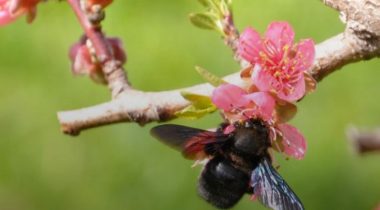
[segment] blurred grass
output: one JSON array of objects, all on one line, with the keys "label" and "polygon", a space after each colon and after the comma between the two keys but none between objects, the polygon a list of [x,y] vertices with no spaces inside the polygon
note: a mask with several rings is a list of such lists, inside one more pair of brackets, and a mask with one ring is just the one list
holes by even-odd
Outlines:
[{"label": "blurred grass", "polygon": [[[57,110],[75,109],[109,100],[109,94],[106,88],[95,85],[85,78],[72,78],[67,55],[68,48],[81,34],[78,24],[65,2],[58,3],[54,1],[40,6],[38,17],[32,25],[28,25],[22,20],[0,29],[0,138],[0,210],[57,210],[180,209],[184,210],[203,209],[214,209],[196,196],[196,185],[200,168],[190,169],[192,162],[182,159],[180,154],[161,144],[149,136],[149,130],[154,124],[141,128],[133,124],[120,124],[89,130],[74,138],[62,135],[55,114]],[[359,157],[351,152],[344,133],[348,123],[371,128],[380,123],[378,100],[380,85],[378,81],[380,64],[377,59],[347,66],[325,79],[319,86],[317,91],[299,103],[299,113],[292,123],[298,127],[308,139],[309,150],[304,161],[286,161],[279,157],[281,173],[302,199],[307,209],[371,209],[380,201],[379,154]],[[145,90],[161,90],[181,87],[203,82],[194,70],[194,65],[200,65],[219,75],[224,75],[236,71],[238,67],[231,57],[231,52],[223,44],[217,34],[200,30],[192,26],[187,19],[188,13],[202,10],[196,1],[148,0],[114,1],[108,10],[104,28],[110,36],[118,36],[122,38],[128,51],[128,63],[126,67],[131,81],[135,87]],[[338,18],[338,14],[318,1],[290,0],[268,0],[264,1],[235,1],[234,6],[237,26],[241,29],[249,25],[263,31],[272,20],[286,20],[293,24],[298,38],[312,37],[319,42],[341,31],[343,27]],[[197,127],[213,127],[221,121],[217,113],[197,121],[176,120],[175,122]],[[260,205],[244,198],[234,209],[263,209]]]}]

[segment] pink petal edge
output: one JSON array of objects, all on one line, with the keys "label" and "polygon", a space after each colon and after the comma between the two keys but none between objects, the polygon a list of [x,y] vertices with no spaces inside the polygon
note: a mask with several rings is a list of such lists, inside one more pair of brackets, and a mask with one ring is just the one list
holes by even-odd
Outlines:
[{"label": "pink petal edge", "polygon": [[239,39],[238,52],[239,55],[244,59],[252,64],[257,62],[259,58],[259,53],[261,49],[262,40],[259,33],[249,26],[241,35]]},{"label": "pink petal edge", "polygon": [[295,34],[293,29],[289,23],[287,22],[281,21],[277,21],[279,22],[273,22],[269,25],[265,34],[265,38],[269,40],[274,43],[279,50],[283,50],[284,46],[287,45],[291,47],[293,43]]},{"label": "pink petal edge", "polygon": [[292,87],[294,88],[292,93],[288,94],[285,94],[285,89],[280,90],[278,93],[278,98],[290,102],[294,102],[300,99],[305,95],[306,91],[306,86],[304,77],[302,72],[297,82]]},{"label": "pink petal edge", "polygon": [[13,16],[6,10],[0,10],[0,26],[6,25],[12,22],[17,18]]},{"label": "pink petal edge", "polygon": [[274,77],[275,76],[271,75],[269,71],[261,67],[259,66],[261,65],[256,65],[252,75],[252,80],[254,85],[261,91],[271,91],[275,90],[273,86],[277,86],[278,82]]},{"label": "pink petal edge", "polygon": [[233,124],[232,124],[228,125],[228,126],[224,128],[223,133],[225,134],[229,134],[235,131],[236,128],[235,127]]},{"label": "pink petal edge", "polygon": [[313,40],[311,39],[304,39],[306,40],[302,40],[296,45],[295,50],[296,50],[295,63],[295,69],[302,71],[308,70],[312,65],[314,61],[315,57],[315,45]]},{"label": "pink petal edge", "polygon": [[246,93],[243,89],[235,85],[231,84],[222,84],[214,90],[211,97],[212,101],[219,109],[223,109],[225,111],[229,111],[233,109],[238,107],[245,106],[245,105],[250,102],[243,97]]},{"label": "pink petal edge", "polygon": [[284,152],[286,155],[294,157],[296,159],[303,159],[305,155],[307,147],[306,141],[303,136],[298,130],[298,129],[288,124],[281,124],[277,126],[280,131],[281,131],[283,139]]},{"label": "pink petal edge", "polygon": [[243,96],[248,99],[257,105],[258,109],[258,113],[255,114],[257,114],[263,118],[265,120],[270,120],[274,111],[275,105],[275,100],[269,93],[265,92],[257,92],[249,94]]}]

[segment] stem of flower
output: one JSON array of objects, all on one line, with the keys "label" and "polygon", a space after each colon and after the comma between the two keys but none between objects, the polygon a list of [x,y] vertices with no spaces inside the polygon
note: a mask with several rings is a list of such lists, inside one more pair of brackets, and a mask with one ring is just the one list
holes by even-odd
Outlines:
[{"label": "stem of flower", "polygon": [[115,98],[121,93],[126,90],[130,88],[125,72],[120,61],[115,58],[111,49],[112,49],[101,29],[100,21],[96,23],[90,21],[90,14],[82,7],[81,0],[67,0],[68,4],[69,4],[76,15],[79,22],[87,37],[91,42],[95,50],[97,58],[103,67],[103,71],[109,87],[112,93],[113,98]]}]

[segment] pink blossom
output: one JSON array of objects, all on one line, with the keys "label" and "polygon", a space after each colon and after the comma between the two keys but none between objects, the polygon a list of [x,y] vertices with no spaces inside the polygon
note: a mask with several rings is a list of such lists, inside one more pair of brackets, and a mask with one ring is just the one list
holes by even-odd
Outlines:
[{"label": "pink blossom", "polygon": [[307,147],[305,139],[299,131],[294,127],[290,125],[275,121],[276,120],[275,113],[275,104],[276,102],[272,95],[266,92],[254,92],[250,93],[235,85],[231,84],[222,84],[213,91],[212,97],[212,101],[217,107],[223,111],[225,116],[230,123],[223,131],[225,134],[229,134],[235,130],[233,123],[237,121],[255,118],[259,118],[267,122],[270,127],[271,134],[270,137],[272,141],[272,146],[279,151],[296,159],[301,159],[304,157]]},{"label": "pink blossom", "polygon": [[298,129],[288,124],[280,124],[276,126],[277,133],[278,132],[282,139],[281,144],[282,142],[283,152],[287,155],[293,157],[296,159],[303,159],[307,148],[307,145],[305,140],[303,136],[298,130]]},{"label": "pink blossom", "polygon": [[264,120],[268,120],[272,118],[273,113],[275,105],[275,100],[269,93],[265,92],[257,92],[249,93],[237,86],[232,84],[224,84],[214,89],[212,96],[212,102],[220,109],[221,109],[230,117],[229,120],[239,120],[259,117]]},{"label": "pink blossom", "polygon": [[264,37],[265,38],[261,38],[258,32],[251,28],[247,28],[240,37],[238,51],[239,55],[253,65],[255,65],[255,69],[252,75],[253,84],[261,91],[269,91],[275,93],[280,99],[291,102],[300,99],[305,95],[306,89],[304,74],[306,70],[310,68],[313,62],[315,54],[314,42],[310,39],[302,40],[298,44],[294,44],[294,31],[288,23],[284,22],[274,22],[269,25]]},{"label": "pink blossom", "polygon": [[33,21],[36,15],[36,7],[40,0],[0,0],[0,26],[8,24],[12,22],[22,15],[25,14],[27,15],[27,22],[30,23]]},{"label": "pink blossom", "polygon": [[[95,52],[86,45],[87,39],[86,37],[82,37],[80,41],[72,45],[69,52],[69,56],[71,60],[72,64],[72,71],[74,75],[88,75],[96,81],[101,83],[105,83],[104,76],[102,70],[102,66],[99,62],[96,57]],[[114,57],[123,64],[126,62],[126,55],[122,46],[122,42],[117,38],[107,38],[107,40],[111,46]]]}]

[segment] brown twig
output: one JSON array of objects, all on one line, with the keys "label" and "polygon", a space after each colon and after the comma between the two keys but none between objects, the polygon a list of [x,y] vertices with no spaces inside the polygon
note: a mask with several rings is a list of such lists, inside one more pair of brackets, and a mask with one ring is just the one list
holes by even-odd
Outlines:
[{"label": "brown twig", "polygon": [[[58,118],[64,133],[72,135],[79,134],[82,130],[108,124],[123,122],[135,122],[142,124],[153,121],[163,121],[171,119],[175,117],[174,113],[182,109],[190,104],[180,96],[180,91],[184,90],[205,95],[210,95],[213,89],[210,85],[203,84],[195,86],[176,90],[157,92],[145,92],[128,89],[123,89],[119,96],[110,102],[78,110],[58,112]],[[341,0],[325,0],[324,3],[340,11],[346,25],[347,26],[344,32],[324,41],[316,46],[316,58],[312,67],[309,71],[316,80],[320,81],[331,73],[337,70],[343,66],[360,60],[373,58],[380,55],[380,30],[373,30],[380,26],[380,5],[379,0],[353,0],[349,1]],[[228,82],[243,86],[238,73],[225,77]],[[225,37],[226,44],[236,53],[236,43],[237,37]],[[233,35],[239,35],[231,20],[230,30],[234,31]],[[368,14],[362,12],[368,10]],[[71,2],[75,0],[68,0]]]}]

